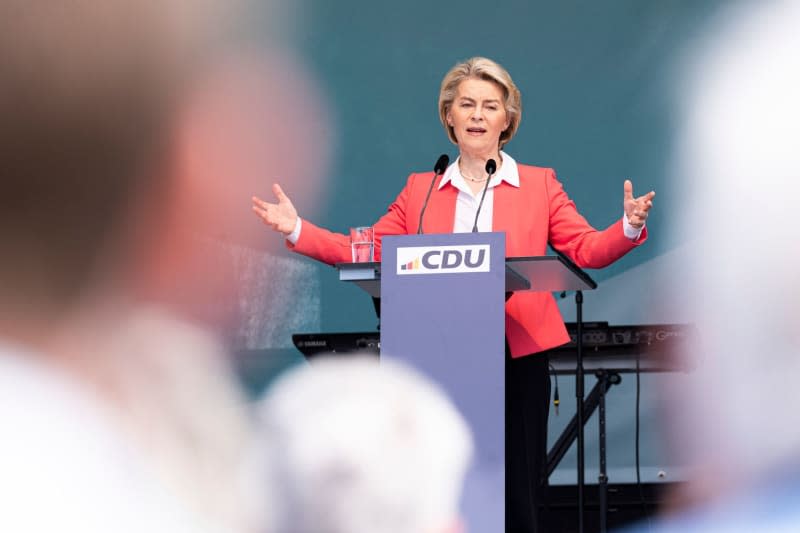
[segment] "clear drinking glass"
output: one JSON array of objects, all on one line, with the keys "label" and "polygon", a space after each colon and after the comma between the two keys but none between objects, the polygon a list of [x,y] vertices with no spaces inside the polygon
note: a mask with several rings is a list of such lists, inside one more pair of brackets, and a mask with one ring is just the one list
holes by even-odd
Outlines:
[{"label": "clear drinking glass", "polygon": [[350,234],[352,257],[352,262],[356,263],[365,262],[370,262],[374,261],[374,231],[372,227],[355,227],[350,229]]}]

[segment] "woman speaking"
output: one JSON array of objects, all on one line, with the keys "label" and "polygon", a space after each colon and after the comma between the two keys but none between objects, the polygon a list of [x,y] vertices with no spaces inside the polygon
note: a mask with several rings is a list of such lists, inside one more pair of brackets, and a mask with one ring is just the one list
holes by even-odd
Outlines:
[{"label": "woman speaking", "polygon": [[[655,192],[634,198],[631,181],[624,181],[623,217],[601,232],[590,225],[580,214],[563,189],[553,169],[520,164],[501,149],[512,139],[521,121],[521,95],[505,68],[486,58],[476,57],[455,65],[443,78],[439,98],[439,116],[449,139],[458,146],[459,157],[437,178],[425,212],[424,233],[471,232],[477,215],[478,231],[506,232],[506,252],[509,257],[545,255],[548,242],[583,268],[603,268],[646,240],[645,223]],[[538,353],[570,341],[556,303],[550,293],[516,292],[507,300],[505,308],[506,358],[506,532],[535,532],[546,457],[546,436],[550,391],[547,357]],[[265,224],[286,236],[290,249],[329,264],[351,261],[350,237],[326,230],[302,219],[278,184],[272,187],[278,203],[270,203],[253,197],[253,209]],[[380,260],[380,244],[382,235],[417,234],[433,173],[410,174],[406,185],[381,219],[374,224],[376,260]],[[496,161],[496,172],[487,175],[488,160]],[[486,192],[481,211],[477,211],[485,185]]]}]

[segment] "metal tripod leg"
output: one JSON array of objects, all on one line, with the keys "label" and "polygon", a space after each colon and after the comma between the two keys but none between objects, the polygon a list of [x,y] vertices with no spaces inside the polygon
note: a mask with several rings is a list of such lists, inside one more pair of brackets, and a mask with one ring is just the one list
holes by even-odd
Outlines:
[{"label": "metal tripod leg", "polygon": [[621,383],[621,377],[618,373],[610,372],[600,369],[595,374],[598,380],[597,385],[599,385],[599,409],[598,414],[599,436],[599,465],[598,488],[598,497],[600,521],[600,533],[606,533],[607,529],[607,521],[608,503],[607,496],[608,482],[606,458],[606,414],[605,393],[612,385]]}]

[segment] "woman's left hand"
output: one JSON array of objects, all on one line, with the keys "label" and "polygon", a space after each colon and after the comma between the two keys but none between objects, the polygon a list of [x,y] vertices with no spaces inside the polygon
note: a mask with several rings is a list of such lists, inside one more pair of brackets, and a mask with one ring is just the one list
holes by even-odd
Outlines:
[{"label": "woman's left hand", "polygon": [[631,180],[625,180],[624,185],[624,199],[623,204],[624,208],[624,212],[627,217],[629,222],[634,228],[639,229],[643,227],[653,204],[652,200],[656,193],[652,191],[644,195],[636,198],[633,197],[633,186]]}]

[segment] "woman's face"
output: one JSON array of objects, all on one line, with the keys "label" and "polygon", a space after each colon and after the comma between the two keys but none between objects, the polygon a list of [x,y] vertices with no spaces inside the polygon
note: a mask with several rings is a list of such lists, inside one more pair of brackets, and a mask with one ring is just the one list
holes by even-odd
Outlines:
[{"label": "woman's face", "polygon": [[509,127],[509,122],[505,108],[502,88],[494,82],[471,78],[463,81],[458,85],[454,101],[446,117],[449,125],[453,128],[460,151],[469,155],[490,157],[496,155],[499,145],[499,138],[502,132]]}]

